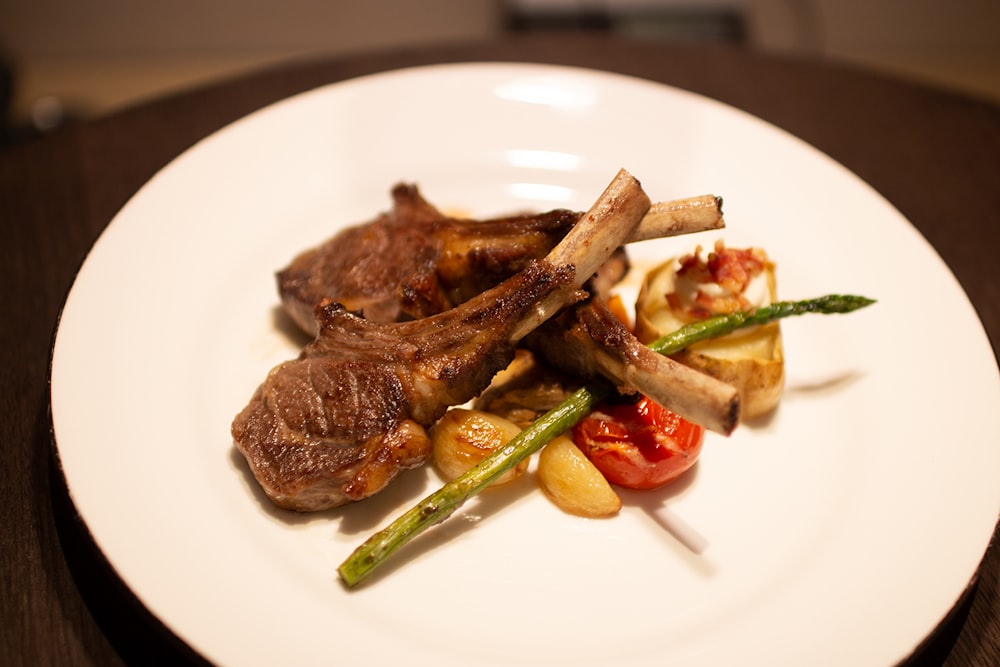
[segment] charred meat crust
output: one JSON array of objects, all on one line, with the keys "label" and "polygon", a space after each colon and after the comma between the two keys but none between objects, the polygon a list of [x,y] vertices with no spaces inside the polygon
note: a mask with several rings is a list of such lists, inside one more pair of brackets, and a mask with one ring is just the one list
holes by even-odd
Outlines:
[{"label": "charred meat crust", "polygon": [[282,305],[297,325],[312,336],[318,331],[314,316],[315,306],[326,299],[341,302],[347,309],[363,313],[367,319],[382,322],[424,317],[453,307],[494,286],[526,267],[530,261],[544,257],[578,220],[581,213],[560,209],[538,214],[509,216],[477,221],[446,216],[424,199],[415,184],[397,184],[392,191],[393,207],[370,222],[346,228],[322,244],[298,254],[276,277]]},{"label": "charred meat crust", "polygon": [[399,471],[422,464],[431,452],[425,430],[450,406],[468,401],[487,387],[492,377],[512,360],[516,343],[508,335],[540,299],[572,284],[573,267],[556,267],[538,260],[499,286],[475,297],[462,306],[428,318],[397,323],[377,323],[355,315],[338,303],[326,301],[316,311],[319,335],[296,359],[275,367],[231,425],[236,447],[244,454],[257,481],[277,506],[303,511],[316,511],[367,497],[384,487]]},{"label": "charred meat crust", "polygon": [[594,297],[565,309],[556,317],[541,326],[525,339],[524,344],[560,371],[584,378],[603,377],[613,382],[621,394],[643,393],[668,408],[719,433],[728,434],[735,429],[741,419],[741,404],[739,394],[734,387],[654,352],[638,340],[631,332],[608,308],[602,298]]}]

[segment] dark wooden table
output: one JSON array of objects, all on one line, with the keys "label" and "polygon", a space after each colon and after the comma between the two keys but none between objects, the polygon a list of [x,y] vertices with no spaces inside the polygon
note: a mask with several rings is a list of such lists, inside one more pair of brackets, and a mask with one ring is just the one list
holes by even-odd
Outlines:
[{"label": "dark wooden table", "polygon": [[[382,70],[439,62],[499,60],[569,64],[632,74],[704,94],[751,112],[803,138],[853,170],[890,200],[938,250],[968,292],[996,348],[1000,333],[1000,108],[989,103],[879,76],[858,69],[760,55],[733,48],[633,43],[586,35],[540,35],[472,45],[457,45],[294,63],[166,98],[66,129],[0,153],[0,400],[0,619],[0,665],[198,664],[199,658],[170,635],[122,587],[94,547],[69,502],[53,457],[48,422],[47,364],[57,316],[75,272],[93,242],[123,204],[155,172],[196,141],[232,121],[271,102],[320,85]],[[1000,548],[988,550],[979,575],[967,594],[907,665],[1000,665]]]}]

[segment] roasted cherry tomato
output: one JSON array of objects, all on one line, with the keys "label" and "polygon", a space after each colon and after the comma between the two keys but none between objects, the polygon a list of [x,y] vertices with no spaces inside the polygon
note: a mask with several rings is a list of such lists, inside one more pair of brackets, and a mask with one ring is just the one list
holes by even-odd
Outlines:
[{"label": "roasted cherry tomato", "polygon": [[704,428],[685,419],[647,398],[643,397],[636,403],[604,403],[572,428],[572,437],[575,443],[611,483],[634,489],[652,489],[673,480],[691,467],[699,456],[704,438]]}]

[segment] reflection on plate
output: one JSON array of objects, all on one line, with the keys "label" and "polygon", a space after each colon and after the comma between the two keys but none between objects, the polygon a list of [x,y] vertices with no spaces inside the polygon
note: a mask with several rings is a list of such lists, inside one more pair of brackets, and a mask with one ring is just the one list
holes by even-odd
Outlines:
[{"label": "reflection on plate", "polygon": [[[1000,506],[1000,434],[991,414],[1000,400],[996,363],[976,315],[947,268],[908,223],[870,188],[828,158],[770,125],[720,104],[672,88],[609,74],[546,66],[477,63],[396,71],[328,86],[266,108],[204,140],[156,175],[119,213],[87,258],[66,304],[53,354],[52,399],[57,445],[73,500],[101,549],[142,602],[193,648],[220,665],[314,664],[322,661],[449,665],[522,663],[583,665],[892,664],[909,654],[958,599],[984,552]],[[629,495],[621,517],[593,522],[562,515],[526,482],[510,492],[485,493],[451,520],[417,539],[369,585],[350,593],[339,585],[334,568],[369,534],[440,482],[430,469],[410,472],[387,492],[361,505],[311,516],[291,516],[268,507],[232,447],[228,424],[272,365],[294,356],[300,343],[281,326],[272,274],[300,250],[388,207],[391,184],[412,180],[435,205],[481,215],[563,206],[584,209],[621,166],[635,174],[656,200],[714,192],[725,197],[729,245],[762,245],[778,263],[779,291],[785,299],[848,291],[878,298],[878,305],[847,317],[805,318],[783,324],[788,368],[787,395],[773,420],[741,427],[730,439],[710,436],[699,464],[682,484],[651,495]],[[637,267],[715,239],[704,237],[644,243],[631,249]],[[942,356],[931,325],[949,321],[949,351]]]}]

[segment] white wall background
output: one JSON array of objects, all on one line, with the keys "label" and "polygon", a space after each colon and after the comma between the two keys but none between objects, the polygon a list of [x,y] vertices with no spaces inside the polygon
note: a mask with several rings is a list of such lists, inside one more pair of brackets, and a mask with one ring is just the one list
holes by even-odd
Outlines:
[{"label": "white wall background", "polygon": [[648,17],[658,12],[731,10],[743,13],[751,48],[850,61],[1000,100],[1000,0],[421,0],[92,0],[0,0],[0,51],[14,62],[16,75],[15,113],[27,116],[38,99],[51,95],[87,115],[101,113],[155,95],[292,57],[316,54],[332,54],[439,42],[488,38],[503,33],[505,10],[578,12],[582,9]]},{"label": "white wall background", "polygon": [[996,0],[748,0],[753,7],[752,17],[754,37],[757,43],[771,50],[815,54],[829,59],[853,61],[887,71],[970,92],[1000,102],[1000,3]]},{"label": "white wall background", "polygon": [[500,0],[246,0],[0,0],[0,48],[14,64],[16,79],[15,115],[27,115],[33,102],[43,96],[56,95],[68,105],[87,114],[102,113],[147,97],[289,58],[315,54],[331,54],[488,37],[501,31]]}]

